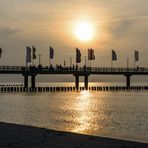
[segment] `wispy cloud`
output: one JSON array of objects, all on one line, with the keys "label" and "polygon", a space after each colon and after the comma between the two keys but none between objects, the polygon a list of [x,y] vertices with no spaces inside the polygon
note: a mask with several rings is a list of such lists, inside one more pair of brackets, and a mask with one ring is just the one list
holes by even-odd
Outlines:
[{"label": "wispy cloud", "polygon": [[1,38],[8,37],[10,36],[18,33],[22,31],[14,29],[13,29],[9,27],[0,27],[0,36]]},{"label": "wispy cloud", "polygon": [[99,19],[98,23],[105,23],[118,22],[123,21],[121,22],[126,21],[138,20],[137,21],[139,20],[148,19],[148,15],[146,15],[144,16],[130,17],[119,18],[107,19],[102,20],[100,21]]}]

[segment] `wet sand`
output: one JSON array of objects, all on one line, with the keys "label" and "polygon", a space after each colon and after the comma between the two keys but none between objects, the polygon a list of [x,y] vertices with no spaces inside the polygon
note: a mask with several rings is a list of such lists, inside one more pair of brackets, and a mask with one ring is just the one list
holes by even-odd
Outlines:
[{"label": "wet sand", "polygon": [[143,143],[133,142],[108,138],[93,136],[78,134],[67,132],[63,132],[46,129],[42,128],[27,126],[23,125],[19,125],[7,123],[0,122],[0,148],[148,148],[148,143]]}]

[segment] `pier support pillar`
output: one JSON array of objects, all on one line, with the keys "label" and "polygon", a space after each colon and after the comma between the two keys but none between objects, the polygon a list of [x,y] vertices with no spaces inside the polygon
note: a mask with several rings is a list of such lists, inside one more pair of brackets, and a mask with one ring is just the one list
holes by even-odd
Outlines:
[{"label": "pier support pillar", "polygon": [[85,90],[88,90],[88,75],[83,76],[85,77],[85,82],[84,80],[85,86]]},{"label": "pier support pillar", "polygon": [[76,90],[79,90],[79,76],[75,76],[75,84]]},{"label": "pier support pillar", "polygon": [[28,76],[24,76],[24,88],[28,88]]},{"label": "pier support pillar", "polygon": [[35,75],[32,75],[31,78],[31,87],[34,88],[35,88]]}]

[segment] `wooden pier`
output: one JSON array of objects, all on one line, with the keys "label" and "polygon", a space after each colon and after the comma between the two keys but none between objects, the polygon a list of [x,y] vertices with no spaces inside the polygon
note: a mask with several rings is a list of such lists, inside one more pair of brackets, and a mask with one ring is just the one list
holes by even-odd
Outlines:
[{"label": "wooden pier", "polygon": [[[39,66],[37,67],[33,66],[28,67],[22,66],[0,66],[0,74],[18,74],[23,76],[24,77],[24,81],[23,90],[28,90],[28,89],[34,90],[38,89],[36,86],[36,79],[35,79],[37,75],[73,75],[75,78],[75,88],[73,88],[77,90],[81,90],[85,89],[86,90],[90,89],[88,86],[89,81],[88,80],[89,76],[92,75],[121,75],[125,77],[127,79],[125,79],[126,84],[124,88],[128,89],[132,89],[131,85],[130,84],[130,78],[134,75],[148,75],[148,68],[137,68],[139,69],[133,68],[125,68],[119,67],[115,68],[103,67],[85,67],[87,66],[81,67],[76,66],[74,67],[50,67],[46,66],[46,67]],[[79,87],[79,77],[84,77],[84,89],[83,87]],[[29,83],[28,78],[31,77],[31,86],[29,89],[28,83]],[[17,88],[8,88],[11,89],[20,89],[16,87]],[[110,87],[106,88],[110,90]],[[2,89],[6,89],[5,87]],[[69,89],[71,89],[70,87]]]}]

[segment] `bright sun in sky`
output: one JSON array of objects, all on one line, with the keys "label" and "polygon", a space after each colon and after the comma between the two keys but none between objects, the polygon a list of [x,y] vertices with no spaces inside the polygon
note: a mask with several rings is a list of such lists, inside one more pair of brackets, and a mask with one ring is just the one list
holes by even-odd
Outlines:
[{"label": "bright sun in sky", "polygon": [[88,41],[92,39],[93,39],[94,35],[94,29],[92,25],[93,24],[91,24],[87,22],[80,22],[76,24],[74,29],[74,33],[77,38],[82,41]]}]

